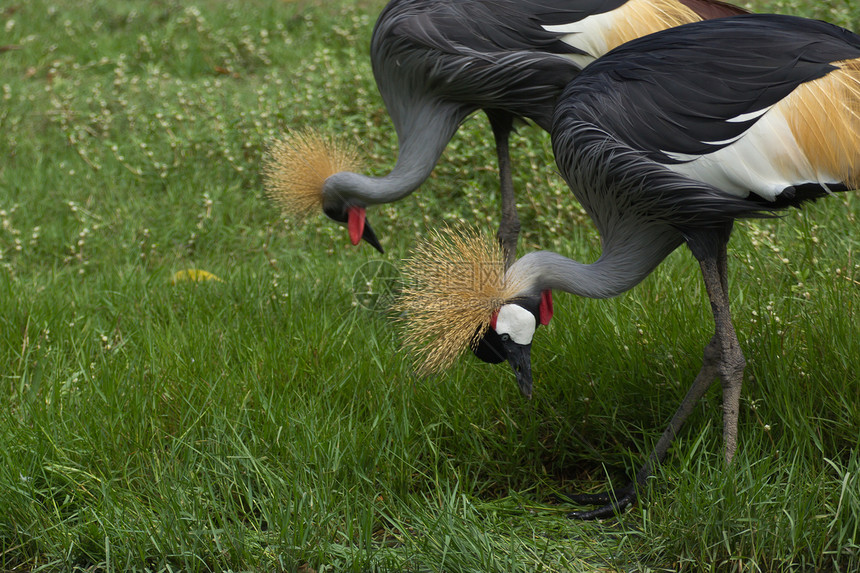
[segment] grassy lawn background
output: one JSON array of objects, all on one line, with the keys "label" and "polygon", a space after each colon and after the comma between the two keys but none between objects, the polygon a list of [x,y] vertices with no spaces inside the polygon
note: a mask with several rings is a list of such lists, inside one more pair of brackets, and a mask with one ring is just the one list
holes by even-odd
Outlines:
[{"label": "grassy lawn background", "polygon": [[[860,566],[860,346],[856,314],[860,309],[860,200],[846,193],[775,221],[740,223],[730,246],[730,278],[736,326],[749,363],[742,403],[739,452],[729,469],[721,460],[720,393],[715,386],[697,408],[642,500],[618,521],[570,523],[556,493],[625,484],[650,450],[696,373],[713,325],[696,262],[681,248],[641,285],[618,299],[597,301],[556,296],[556,320],[534,340],[535,400],[522,401],[508,366],[489,367],[466,357],[447,375],[426,381],[412,376],[390,319],[353,298],[353,276],[368,261],[398,262],[422,232],[444,221],[468,221],[496,229],[498,205],[494,148],[486,118],[478,114],[459,131],[430,180],[405,201],[371,210],[369,216],[388,253],[350,247],[343,230],[320,216],[303,224],[284,222],[265,197],[259,171],[266,144],[288,128],[313,125],[358,141],[370,173],[383,174],[394,165],[396,139],[372,79],[366,48],[381,0],[323,2],[86,0],[79,2],[34,0],[0,6],[0,391],[0,569],[15,570],[385,570],[472,571],[855,570]],[[521,253],[545,247],[588,262],[600,252],[594,228],[556,175],[547,134],[527,126],[514,139],[515,178],[524,230]],[[820,17],[860,30],[860,10],[854,2],[755,2],[751,8]],[[221,279],[198,283],[170,280],[175,272],[189,268],[209,271]]]}]

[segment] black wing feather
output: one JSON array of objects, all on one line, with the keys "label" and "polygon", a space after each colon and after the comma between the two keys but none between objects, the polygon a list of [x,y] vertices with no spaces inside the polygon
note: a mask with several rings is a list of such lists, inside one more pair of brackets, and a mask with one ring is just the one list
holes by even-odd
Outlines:
[{"label": "black wing feather", "polygon": [[526,1],[504,0],[394,0],[387,5],[377,21],[371,45],[371,57],[378,86],[395,125],[405,125],[418,101],[440,103],[455,109],[450,115],[464,118],[477,109],[502,110],[515,116],[531,119],[548,131],[554,105],[560,92],[581,68],[565,55],[577,53],[576,49],[561,41],[562,34],[545,31],[542,25],[582,19],[595,12],[611,10],[629,0],[544,0]]},{"label": "black wing feather", "polygon": [[539,51],[557,54],[580,53],[576,49],[558,39],[564,34],[546,31],[542,26],[576,22],[592,15],[612,11],[629,0],[525,0],[521,1],[503,0],[396,0],[388,4],[378,21],[385,24],[384,31],[378,28],[377,33],[409,39],[413,43],[451,54],[461,53],[465,49],[487,54],[517,50]]},{"label": "black wing feather", "polygon": [[633,148],[645,152],[649,158],[664,164],[681,162],[663,152],[697,155],[709,153],[724,147],[751,127],[759,117],[738,121],[727,120],[762,111],[780,101],[799,85],[823,76],[834,69],[832,62],[860,57],[860,38],[842,28],[823,22],[782,15],[748,15],[700,22],[661,32],[632,41],[614,50],[585,68],[562,94],[560,107],[576,108],[594,119],[595,123]]},{"label": "black wing feather", "polygon": [[689,240],[703,229],[723,229],[736,218],[773,216],[774,212],[846,187],[805,184],[787,189],[771,202],[751,194],[746,198],[727,193],[705,181],[698,181],[671,170],[663,150],[694,155],[722,147],[702,142],[741,134],[756,121],[729,122],[725,120],[767,108],[802,83],[822,76],[833,69],[832,62],[860,57],[860,36],[826,23],[788,16],[753,15],[689,24],[630,42],[590,65],[566,88],[555,110],[551,135],[556,161],[566,180],[605,238],[612,236],[618,221],[632,216],[639,225],[643,219],[677,228]]}]

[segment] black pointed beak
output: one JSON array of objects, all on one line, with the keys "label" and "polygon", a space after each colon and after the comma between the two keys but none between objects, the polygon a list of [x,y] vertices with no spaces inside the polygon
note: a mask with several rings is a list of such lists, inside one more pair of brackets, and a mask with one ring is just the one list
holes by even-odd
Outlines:
[{"label": "black pointed beak", "polygon": [[517,344],[512,341],[508,341],[504,344],[507,351],[507,358],[516,376],[517,383],[521,392],[528,400],[532,398],[533,382],[531,370],[530,351],[531,344],[523,345]]},{"label": "black pointed beak", "polygon": [[363,232],[361,238],[366,242],[376,249],[380,254],[384,254],[384,251],[376,236],[369,223],[365,220]]}]

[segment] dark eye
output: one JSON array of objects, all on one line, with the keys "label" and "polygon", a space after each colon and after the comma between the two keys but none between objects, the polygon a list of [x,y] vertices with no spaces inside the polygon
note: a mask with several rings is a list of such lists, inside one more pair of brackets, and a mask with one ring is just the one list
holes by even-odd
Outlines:
[{"label": "dark eye", "polygon": [[500,339],[504,342],[506,342],[510,340],[510,335],[505,333],[500,335]]}]

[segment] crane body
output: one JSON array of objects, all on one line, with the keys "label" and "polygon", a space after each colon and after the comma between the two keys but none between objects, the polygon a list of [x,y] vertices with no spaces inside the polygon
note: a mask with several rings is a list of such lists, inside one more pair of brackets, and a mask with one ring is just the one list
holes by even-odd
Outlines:
[{"label": "crane body", "polygon": [[[571,514],[581,518],[607,517],[635,500],[635,486],[645,482],[696,403],[717,377],[723,388],[724,455],[730,463],[736,449],[740,392],[746,361],[732,323],[729,306],[727,245],[736,219],[774,216],[781,210],[860,185],[860,36],[824,22],[779,15],[746,15],[691,24],[632,41],[590,65],[566,87],[555,110],[551,134],[559,171],[596,225],[602,240],[602,254],[588,265],[545,250],[526,254],[493,280],[472,284],[472,299],[460,293],[443,305],[419,313],[410,303],[426,298],[425,284],[446,281],[441,268],[435,277],[433,258],[475,262],[468,249],[446,251],[445,240],[422,248],[418,285],[404,300],[413,314],[407,327],[407,342],[434,367],[437,349],[447,344],[443,325],[433,328],[425,315],[437,312],[465,315],[463,308],[483,305],[483,315],[463,330],[477,355],[491,362],[509,361],[524,395],[532,392],[529,350],[533,334],[552,291],[563,291],[590,298],[612,298],[636,286],[679,246],[686,244],[699,263],[714,317],[715,331],[705,348],[702,369],[634,482],[617,495],[579,496],[574,500],[605,505],[595,510]],[[505,312],[506,321],[498,321],[506,306],[518,306],[531,314]]]},{"label": "crane body", "polygon": [[[715,0],[393,0],[383,9],[373,31],[370,54],[377,86],[396,130],[399,144],[398,158],[391,172],[378,178],[352,172],[332,172],[318,191],[326,215],[342,223],[350,219],[349,209],[396,201],[409,195],[427,179],[460,125],[476,111],[485,110],[494,133],[499,166],[502,206],[502,218],[498,235],[509,263],[513,261],[519,229],[510,164],[509,138],[516,120],[528,120],[549,131],[554,107],[563,88],[585,65],[625,41],[666,28],[704,19],[745,13],[743,9]],[[361,239],[360,226],[354,225],[353,243]],[[290,180],[271,186],[289,191]]]}]

